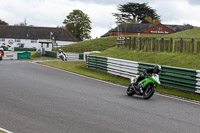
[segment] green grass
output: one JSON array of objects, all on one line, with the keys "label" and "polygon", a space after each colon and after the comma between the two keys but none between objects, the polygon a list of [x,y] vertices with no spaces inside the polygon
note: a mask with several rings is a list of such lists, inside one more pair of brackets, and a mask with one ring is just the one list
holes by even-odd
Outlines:
[{"label": "green grass", "polygon": [[96,55],[110,57],[121,59],[130,60],[140,62],[150,63],[155,64],[165,65],[179,67],[194,69],[196,69],[200,70],[200,54],[194,54],[180,53],[176,53],[158,52],[135,52],[131,50],[127,49],[120,49],[115,47],[106,50],[101,53],[94,53],[94,55]]},{"label": "green grass", "polygon": [[[69,71],[83,75],[94,78],[98,79],[115,83],[127,86],[127,88],[130,83],[129,79],[122,78],[117,76],[110,75],[110,74],[86,68],[86,63],[84,62],[60,62],[62,61],[57,62],[53,61],[55,62],[40,62],[40,64],[42,64],[58,68],[68,71]],[[189,99],[194,100],[200,101],[200,95],[195,93],[189,92],[184,91],[170,88],[160,86],[156,88],[156,91],[160,93],[167,94]],[[124,95],[126,92],[126,88],[124,91]]]},{"label": "green grass", "polygon": [[179,32],[165,36],[166,37],[182,38],[200,38],[200,28],[198,27],[193,29],[182,31],[183,32]]},{"label": "green grass", "polygon": [[[84,41],[76,43],[62,47],[61,49],[66,52],[70,52],[81,53],[88,51],[102,51],[108,48],[115,46],[116,44],[117,37],[115,36],[113,37],[109,37],[99,38],[91,40]],[[52,50],[57,51],[61,48],[55,48]]]},{"label": "green grass", "polygon": [[7,133],[5,132],[0,130],[0,133]]}]

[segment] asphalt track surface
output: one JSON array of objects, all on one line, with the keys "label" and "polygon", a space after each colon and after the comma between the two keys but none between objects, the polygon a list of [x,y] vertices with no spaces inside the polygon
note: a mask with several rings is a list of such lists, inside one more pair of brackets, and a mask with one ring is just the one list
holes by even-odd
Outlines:
[{"label": "asphalt track surface", "polygon": [[185,101],[158,95],[154,95],[150,100],[144,100],[138,96],[128,97],[126,94],[126,88],[123,87],[80,76],[70,73],[36,64],[23,61],[0,61],[0,127],[15,133],[200,133],[200,104]]}]

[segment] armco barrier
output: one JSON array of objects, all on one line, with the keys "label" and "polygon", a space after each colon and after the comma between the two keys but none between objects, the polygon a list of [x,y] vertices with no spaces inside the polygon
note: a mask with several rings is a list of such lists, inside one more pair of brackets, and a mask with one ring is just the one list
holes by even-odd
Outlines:
[{"label": "armco barrier", "polygon": [[[65,54],[67,57],[67,61],[83,61],[83,54],[69,53],[65,53]],[[45,56],[57,58],[59,58],[59,53],[50,51],[45,51]]]},{"label": "armco barrier", "polygon": [[49,51],[45,51],[45,56],[56,58],[57,58],[57,53],[55,52]]},{"label": "armco barrier", "polygon": [[67,57],[67,61],[79,61],[80,59],[80,55],[79,54],[71,53],[65,53]]},{"label": "armco barrier", "polygon": [[[142,73],[145,69],[149,67],[152,67],[156,64],[152,64],[139,62],[124,60],[113,58],[100,56],[88,55],[87,63],[87,67],[92,69],[99,70],[105,72],[107,72],[111,74],[127,78],[134,77],[137,75]],[[192,92],[200,93],[200,70],[187,69],[183,68],[174,67],[162,65],[162,70],[160,76],[160,80],[162,85],[165,86],[176,88]]]},{"label": "armco barrier", "polygon": [[31,59],[31,52],[17,52],[17,59]]},{"label": "armco barrier", "polygon": [[36,51],[36,48],[24,48],[18,47],[14,47],[14,51]]},{"label": "armco barrier", "polygon": [[[196,90],[196,84],[197,82],[196,77],[197,73],[196,70],[181,68],[168,66],[162,65],[162,71],[160,75],[160,80],[163,86],[167,86],[177,88],[184,90],[195,92]],[[151,67],[155,65],[156,64],[143,63],[139,63],[139,69],[140,73],[138,74],[142,73],[143,70],[149,67]]]}]

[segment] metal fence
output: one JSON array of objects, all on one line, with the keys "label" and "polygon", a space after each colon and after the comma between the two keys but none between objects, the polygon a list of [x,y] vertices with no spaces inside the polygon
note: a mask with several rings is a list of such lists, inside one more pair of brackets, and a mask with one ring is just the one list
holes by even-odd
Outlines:
[{"label": "metal fence", "polygon": [[[156,64],[152,64],[139,62],[124,60],[113,58],[100,56],[88,55],[87,63],[87,67],[93,69],[105,72],[126,78],[134,77],[137,75],[141,74],[145,69],[149,67],[152,67]],[[160,76],[160,80],[162,85],[165,86],[176,88],[192,92],[200,93],[200,70],[187,69],[183,68],[174,67],[162,65],[162,70]]]}]

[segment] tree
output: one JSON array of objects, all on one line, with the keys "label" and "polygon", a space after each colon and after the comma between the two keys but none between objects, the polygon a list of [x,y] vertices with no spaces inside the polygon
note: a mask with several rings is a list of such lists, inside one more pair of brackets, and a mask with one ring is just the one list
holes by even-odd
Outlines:
[{"label": "tree", "polygon": [[126,22],[129,23],[133,22],[138,23],[143,23],[148,22],[149,24],[149,21],[145,20],[146,17],[150,17],[153,20],[160,20],[160,16],[157,14],[155,9],[153,9],[147,5],[149,3],[141,3],[143,4],[137,3],[133,3],[129,2],[129,3],[122,5],[120,4],[118,7],[118,11],[119,9],[120,13],[113,13],[113,15],[117,18],[117,22],[119,20],[119,16],[121,16],[121,18],[122,22]]},{"label": "tree", "polygon": [[8,25],[8,23],[0,19],[0,25]]},{"label": "tree", "polygon": [[145,17],[143,21],[141,22],[144,23],[148,23],[157,24],[161,23],[159,19],[153,19],[150,17]]},{"label": "tree", "polygon": [[85,14],[80,10],[73,10],[73,12],[72,12],[65,18],[68,18],[64,20],[63,24],[65,24],[65,26],[69,32],[71,32],[73,36],[74,36],[79,40],[81,41],[87,39],[91,39],[90,33],[92,28],[91,27],[91,22],[87,14]]}]

